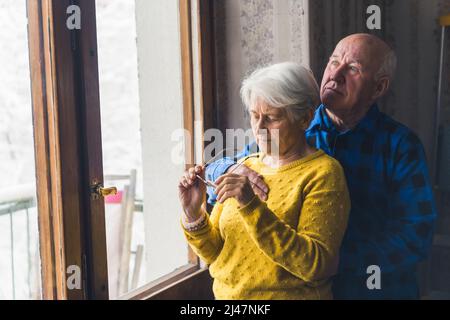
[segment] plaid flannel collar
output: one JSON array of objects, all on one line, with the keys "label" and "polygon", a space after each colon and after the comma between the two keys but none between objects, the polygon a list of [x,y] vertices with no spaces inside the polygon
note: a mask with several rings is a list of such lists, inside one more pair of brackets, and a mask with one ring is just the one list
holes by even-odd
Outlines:
[{"label": "plaid flannel collar", "polygon": [[[317,131],[337,132],[336,128],[329,117],[326,112],[326,106],[322,104],[315,110],[315,115],[312,121],[308,130],[312,132]],[[376,127],[377,121],[381,113],[376,103],[369,110],[363,119],[359,122],[357,126],[350,131],[356,132],[360,130],[368,132],[373,132]]]}]

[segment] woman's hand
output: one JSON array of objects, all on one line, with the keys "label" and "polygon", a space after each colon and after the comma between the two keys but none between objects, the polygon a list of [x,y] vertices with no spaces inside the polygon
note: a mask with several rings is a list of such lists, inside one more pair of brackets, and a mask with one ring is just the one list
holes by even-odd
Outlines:
[{"label": "woman's hand", "polygon": [[264,181],[261,175],[255,171],[242,164],[235,164],[228,169],[227,172],[234,173],[239,175],[248,177],[251,183],[252,188],[256,195],[263,201],[267,201],[269,189],[267,185]]},{"label": "woman's hand", "polygon": [[180,180],[178,187],[179,193],[179,198],[183,209],[189,222],[195,221],[199,219],[201,215],[201,206],[205,200],[206,194],[206,187],[202,181],[195,176],[198,175],[204,179],[204,167],[200,166],[196,166],[195,168],[191,168],[187,170]]},{"label": "woman's hand", "polygon": [[225,174],[215,181],[215,184],[218,186],[215,191],[217,195],[217,201],[221,203],[225,202],[229,198],[234,198],[238,201],[241,206],[244,206],[250,202],[255,196],[251,183],[248,177],[236,174]]}]

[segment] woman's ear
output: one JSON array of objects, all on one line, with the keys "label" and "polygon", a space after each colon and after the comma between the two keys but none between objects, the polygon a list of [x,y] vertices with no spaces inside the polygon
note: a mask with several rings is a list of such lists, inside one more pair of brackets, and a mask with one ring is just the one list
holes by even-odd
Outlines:
[{"label": "woman's ear", "polygon": [[308,109],[310,110],[306,111],[302,118],[299,121],[300,126],[303,131],[306,131],[309,127],[314,115],[314,111],[312,109]]}]

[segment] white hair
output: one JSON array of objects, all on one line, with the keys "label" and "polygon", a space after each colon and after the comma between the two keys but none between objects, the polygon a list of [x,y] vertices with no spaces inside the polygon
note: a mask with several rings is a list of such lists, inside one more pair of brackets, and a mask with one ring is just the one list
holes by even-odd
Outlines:
[{"label": "white hair", "polygon": [[375,79],[378,80],[380,77],[387,76],[391,82],[394,77],[397,65],[397,58],[395,53],[394,50],[390,49],[388,51],[383,58],[383,60],[380,67],[378,71],[375,75]]},{"label": "white hair", "polygon": [[249,77],[244,80],[240,91],[242,100],[247,110],[259,102],[263,101],[272,107],[281,108],[286,108],[287,114],[294,121],[302,119],[307,110],[314,110],[320,103],[319,87],[311,70],[299,64],[291,62],[284,62],[255,70]]}]

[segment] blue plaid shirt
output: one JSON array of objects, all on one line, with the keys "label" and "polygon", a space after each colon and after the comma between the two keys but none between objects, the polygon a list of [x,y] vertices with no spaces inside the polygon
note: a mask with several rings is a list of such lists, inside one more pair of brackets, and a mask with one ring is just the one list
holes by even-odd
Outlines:
[{"label": "blue plaid shirt", "polygon": [[[344,169],[351,198],[351,209],[348,227],[341,248],[339,274],[334,278],[333,292],[336,299],[414,299],[419,298],[418,284],[416,271],[418,262],[425,259],[431,247],[436,211],[424,150],[420,141],[412,131],[383,113],[374,105],[356,127],[346,132],[338,132],[325,111],[326,106],[322,105],[315,111],[315,116],[306,134],[309,144],[323,150],[329,155],[339,160]],[[214,181],[234,163],[232,159],[224,158],[208,166],[206,173],[208,178]],[[367,268],[372,265],[380,266],[381,274],[381,289],[368,289],[367,282],[372,273],[368,274]],[[247,155],[253,151],[254,145],[248,145],[238,157]],[[216,201],[213,190],[209,188],[208,192],[210,205]]]}]

